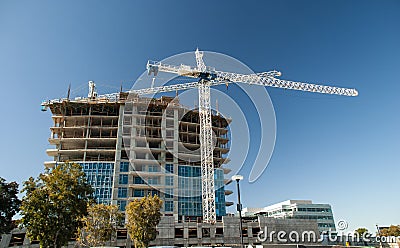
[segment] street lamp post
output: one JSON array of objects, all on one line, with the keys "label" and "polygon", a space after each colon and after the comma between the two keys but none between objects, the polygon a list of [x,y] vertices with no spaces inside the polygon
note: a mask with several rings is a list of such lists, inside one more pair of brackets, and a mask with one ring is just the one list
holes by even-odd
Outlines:
[{"label": "street lamp post", "polygon": [[235,180],[237,184],[238,198],[237,210],[239,213],[239,227],[240,231],[239,231],[241,242],[241,247],[244,248],[243,236],[242,229],[242,206],[241,202],[240,193],[239,181],[243,179],[243,176],[239,175],[234,175],[233,177],[232,175],[232,180]]}]

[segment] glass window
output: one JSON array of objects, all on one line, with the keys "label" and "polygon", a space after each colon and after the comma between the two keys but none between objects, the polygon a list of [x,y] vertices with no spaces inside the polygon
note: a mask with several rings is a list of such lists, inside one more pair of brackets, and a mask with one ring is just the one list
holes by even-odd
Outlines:
[{"label": "glass window", "polygon": [[129,166],[129,162],[121,162],[120,165],[120,172],[128,172]]},{"label": "glass window", "polygon": [[119,184],[128,184],[128,175],[119,175]]},{"label": "glass window", "polygon": [[156,195],[159,196],[159,191],[154,189],[152,190],[150,190],[149,189],[148,194],[152,196]]},{"label": "glass window", "polygon": [[111,186],[113,182],[113,177],[114,163],[107,163],[89,162],[87,163],[80,163],[86,175],[87,182],[93,187],[94,191],[94,197],[97,203],[103,203],[107,204],[110,202],[111,194]]},{"label": "glass window", "polygon": [[148,167],[148,171],[151,172],[159,172],[160,171],[159,167],[160,169],[159,165],[149,165]]},{"label": "glass window", "polygon": [[159,183],[158,177],[149,177],[147,181],[149,185],[158,185]]},{"label": "glass window", "polygon": [[118,188],[118,197],[121,198],[126,198],[127,196],[127,188]]},{"label": "glass window", "polygon": [[144,197],[144,190],[142,189],[135,189],[133,193],[133,196],[136,197]]},{"label": "glass window", "polygon": [[136,176],[135,178],[134,176],[134,184],[144,184],[144,180],[140,177]]},{"label": "glass window", "polygon": [[174,173],[174,165],[172,164],[166,164],[166,168],[165,166],[167,172]]},{"label": "glass window", "polygon": [[173,198],[173,189],[172,188],[169,188],[165,189],[165,198],[169,199],[172,198]]},{"label": "glass window", "polygon": [[119,200],[118,202],[117,200],[117,204],[118,206],[120,211],[125,211],[126,207],[126,201],[124,200]]},{"label": "glass window", "polygon": [[168,212],[166,211],[170,212],[173,211],[173,201],[165,201],[164,206],[165,211]]},{"label": "glass window", "polygon": [[165,179],[165,185],[170,186],[174,185],[173,184],[173,176],[166,176]]}]

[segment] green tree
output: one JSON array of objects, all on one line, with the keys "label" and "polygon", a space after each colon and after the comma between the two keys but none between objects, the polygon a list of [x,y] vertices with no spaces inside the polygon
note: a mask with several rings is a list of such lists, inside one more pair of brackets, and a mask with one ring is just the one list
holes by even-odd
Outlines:
[{"label": "green tree", "polygon": [[149,243],[156,238],[157,232],[156,227],[159,222],[161,218],[160,210],[162,205],[162,201],[157,195],[151,196],[141,198],[140,200],[136,199],[128,204],[126,211],[128,221],[127,226],[128,232],[131,238],[134,242],[136,248],[141,247],[148,247]]},{"label": "green tree", "polygon": [[81,245],[94,247],[95,246],[104,246],[107,241],[110,241],[115,238],[116,234],[116,229],[117,225],[121,222],[122,218],[122,214],[118,210],[118,206],[114,205],[95,204],[88,207],[88,215],[82,218],[83,227],[79,229],[79,236],[78,240]]},{"label": "green tree", "polygon": [[380,229],[380,236],[390,236],[399,237],[400,235],[400,227],[399,225],[395,226],[397,225],[392,225],[388,228],[386,228]]},{"label": "green tree", "polygon": [[15,227],[13,223],[12,218],[19,210],[21,202],[18,198],[17,193],[18,195],[18,184],[15,182],[6,183],[5,179],[0,177],[0,232],[0,236],[4,233],[8,233]]},{"label": "green tree", "polygon": [[359,228],[355,230],[355,233],[359,235],[359,237],[361,237],[366,233],[368,233],[368,229],[364,228]]},{"label": "green tree", "polygon": [[91,200],[92,188],[87,184],[85,176],[80,165],[71,163],[60,164],[48,174],[40,174],[36,180],[32,177],[24,183],[24,188],[23,190],[26,194],[23,199],[21,209],[22,223],[27,229],[27,236],[31,239],[40,241],[40,247],[60,247],[64,245],[77,234],[77,229],[82,226],[81,218],[87,214],[87,207]]}]

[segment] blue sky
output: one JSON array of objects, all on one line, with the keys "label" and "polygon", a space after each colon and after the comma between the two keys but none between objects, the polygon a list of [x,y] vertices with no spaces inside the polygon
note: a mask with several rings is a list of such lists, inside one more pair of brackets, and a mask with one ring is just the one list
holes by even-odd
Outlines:
[{"label": "blue sky", "polygon": [[[156,1],[2,1],[0,5],[0,74],[2,109],[0,152],[2,157],[0,175],[8,180],[24,181],[31,175],[35,176],[43,170],[43,161],[48,160],[44,150],[50,147],[47,142],[51,120],[49,113],[40,113],[40,101],[65,96],[69,82],[75,94],[85,95],[87,80],[96,80],[100,93],[118,91],[121,81],[126,90],[144,70],[147,59],[161,59],[179,53],[192,51],[196,48],[223,53],[238,59],[255,71],[280,70],[284,79],[324,83],[357,88],[360,94],[357,98],[337,97],[268,89],[276,113],[277,131],[275,150],[267,169],[259,180],[251,184],[244,181],[241,185],[244,206],[259,207],[288,199],[311,199],[315,202],[332,204],[335,220],[346,219],[352,229],[363,225],[371,230],[377,222],[381,225],[400,224],[398,189],[400,133],[399,99],[400,37],[400,1],[390,1],[249,1],[238,3],[227,1],[210,2]],[[245,176],[251,165],[245,165],[242,172]],[[237,201],[235,194],[227,199]]]}]

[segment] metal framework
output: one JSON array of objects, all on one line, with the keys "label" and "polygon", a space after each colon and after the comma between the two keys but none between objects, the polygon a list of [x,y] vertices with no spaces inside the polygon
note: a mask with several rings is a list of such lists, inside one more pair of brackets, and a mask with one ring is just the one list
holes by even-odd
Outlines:
[{"label": "metal framework", "polygon": [[[210,81],[205,79],[200,79],[198,88],[199,92],[199,108],[200,130],[200,139],[201,161],[202,185],[202,199],[203,221],[209,223],[216,223],[215,197],[214,176],[213,151],[212,123],[211,116],[210,89]],[[197,65],[197,69],[203,73],[206,71],[206,67],[202,58],[204,53],[198,51],[198,48],[195,53]]]},{"label": "metal framework", "polygon": [[213,68],[207,67],[203,60],[203,53],[197,49],[195,52],[197,67],[193,67],[186,65],[175,66],[152,61],[148,61],[147,68],[149,75],[153,73],[155,77],[159,71],[171,73],[192,78],[197,78],[199,82],[195,82],[137,90],[131,92],[140,95],[190,89],[191,88],[198,88],[199,92],[200,137],[201,147],[202,194],[203,210],[203,221],[209,223],[216,223],[215,198],[213,154],[212,133],[211,111],[210,98],[210,87],[216,85],[234,83],[242,83],[304,91],[328,94],[332,94],[348,96],[358,96],[357,90],[353,89],[291,81],[275,78],[281,76],[281,73],[275,70],[271,71],[253,74],[241,74],[229,72],[217,71]]}]

